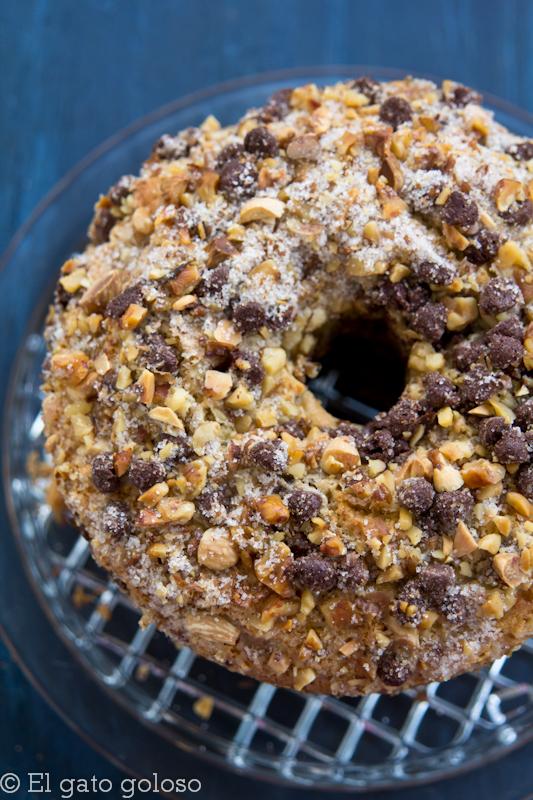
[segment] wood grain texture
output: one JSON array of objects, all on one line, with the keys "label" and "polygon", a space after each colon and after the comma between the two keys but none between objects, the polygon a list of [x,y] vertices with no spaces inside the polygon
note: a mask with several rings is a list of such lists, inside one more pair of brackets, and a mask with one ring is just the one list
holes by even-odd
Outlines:
[{"label": "wood grain texture", "polygon": [[[0,57],[3,109],[0,126],[0,197],[3,213],[0,219],[0,251],[54,183],[75,163],[102,140],[141,115],[188,92],[233,77],[292,66],[333,63],[380,65],[456,79],[533,111],[533,2],[527,0],[236,0],[19,0],[0,4]],[[0,647],[0,699],[3,714],[0,729],[0,772],[48,769],[58,776],[99,774],[117,779],[119,774],[70,733],[29,686],[4,649]],[[469,798],[474,791],[489,799],[517,800],[526,796],[533,782],[530,761],[524,751],[471,776],[416,791],[397,793],[398,799]],[[201,767],[208,788],[202,797],[248,796],[252,789],[258,800],[272,795],[270,790]],[[4,278],[1,290],[13,298],[12,313],[16,315],[16,277]],[[302,793],[276,790],[276,798],[303,797]]]}]

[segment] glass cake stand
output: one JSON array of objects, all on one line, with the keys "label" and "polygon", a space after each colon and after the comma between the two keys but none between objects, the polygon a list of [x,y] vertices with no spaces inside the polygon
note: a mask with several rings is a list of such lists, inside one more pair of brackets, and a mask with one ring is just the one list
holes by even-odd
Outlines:
[{"label": "glass cake stand", "polygon": [[[17,319],[12,331],[21,338],[5,407],[3,444],[5,492],[11,530],[4,533],[8,553],[15,539],[26,576],[50,626],[66,646],[80,678],[68,678],[60,688],[52,664],[35,656],[46,630],[33,642],[25,625],[34,599],[21,597],[3,626],[27,670],[70,723],[124,768],[140,773],[170,775],[177,747],[249,776],[278,781],[290,786],[354,791],[411,785],[447,777],[501,756],[533,737],[533,643],[529,643],[510,658],[501,658],[487,669],[390,698],[377,695],[355,700],[307,696],[235,675],[200,658],[187,649],[178,650],[154,628],[138,629],[138,612],[91,559],[87,542],[73,530],[54,521],[46,502],[44,480],[31,468],[42,456],[42,424],[40,416],[40,373],[44,352],[41,326],[59,265],[73,250],[82,249],[94,199],[124,173],[135,172],[159,135],[197,124],[212,113],[224,124],[236,120],[248,107],[260,105],[277,89],[309,81],[321,83],[370,73],[380,79],[403,77],[403,73],[378,68],[329,67],[270,74],[221,85],[166,106],[104,143],[63,179],[15,237],[4,258],[3,269],[17,272],[17,284],[25,289],[17,297]],[[344,393],[338,371],[331,369],[315,382],[314,390],[339,415],[364,420],[372,411]],[[533,117],[489,96],[486,101],[503,123],[521,135],[533,135]],[[104,710],[89,702],[97,688],[104,689],[118,716],[132,719],[118,731],[102,722]],[[212,702],[212,712],[207,719],[196,701],[207,696]],[[4,574],[6,588],[14,579],[15,561]],[[82,691],[87,702],[73,701],[75,691]]]}]

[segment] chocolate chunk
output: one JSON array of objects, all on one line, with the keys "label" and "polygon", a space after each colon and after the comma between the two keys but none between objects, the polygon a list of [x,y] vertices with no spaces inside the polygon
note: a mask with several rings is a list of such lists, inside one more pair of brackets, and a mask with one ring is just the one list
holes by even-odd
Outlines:
[{"label": "chocolate chunk", "polygon": [[442,602],[439,609],[445,618],[450,622],[457,625],[462,624],[469,620],[472,616],[475,610],[471,601],[469,602],[465,596],[457,589],[453,589],[447,593]]},{"label": "chocolate chunk", "polygon": [[180,135],[172,136],[168,134],[164,134],[155,144],[152,150],[152,154],[158,161],[170,161],[185,157],[189,154],[190,148],[197,137],[193,128],[192,128]]},{"label": "chocolate chunk", "polygon": [[397,492],[399,502],[409,510],[418,515],[428,511],[432,504],[435,496],[435,492],[431,483],[422,477],[413,477],[403,481]]},{"label": "chocolate chunk", "polygon": [[408,101],[401,97],[393,96],[384,101],[380,107],[379,116],[382,121],[396,129],[402,124],[411,120],[412,116],[412,108]]},{"label": "chocolate chunk", "polygon": [[157,443],[156,452],[159,454],[164,447],[171,443],[172,447],[170,455],[165,458],[164,462],[166,466],[170,468],[176,465],[185,463],[191,460],[195,457],[195,452],[191,445],[189,439],[185,433],[181,433],[174,436],[166,436]]},{"label": "chocolate chunk", "polygon": [[524,327],[518,317],[514,316],[511,316],[504,320],[503,320],[493,327],[489,333],[489,337],[496,334],[511,337],[521,341],[524,339]]},{"label": "chocolate chunk", "polygon": [[454,570],[450,565],[440,564],[435,563],[424,567],[417,575],[417,583],[428,602],[432,607],[439,608],[443,601],[449,590],[455,583],[456,578]]},{"label": "chocolate chunk", "polygon": [[90,230],[90,239],[96,244],[101,244],[107,242],[111,231],[118,219],[112,213],[108,208],[97,208]]},{"label": "chocolate chunk", "polygon": [[453,264],[449,263],[442,263],[438,264],[430,261],[422,261],[415,269],[417,276],[423,280],[429,283],[440,286],[446,286],[452,282],[456,274],[456,270]]},{"label": "chocolate chunk", "polygon": [[448,96],[447,100],[449,104],[458,107],[464,107],[470,103],[479,104],[482,100],[482,96],[477,92],[469,87],[458,84]]},{"label": "chocolate chunk", "polygon": [[296,438],[301,440],[305,438],[309,429],[308,423],[302,419],[291,419],[281,425],[279,432],[286,432]]},{"label": "chocolate chunk", "polygon": [[227,512],[227,505],[228,499],[223,489],[219,487],[211,489],[205,489],[195,500],[195,505],[200,514],[208,521],[212,523],[218,523],[223,522]]},{"label": "chocolate chunk", "polygon": [[229,200],[236,201],[243,200],[251,197],[255,194],[258,176],[256,169],[250,162],[242,162],[236,159],[230,159],[221,169],[218,187],[220,192]]},{"label": "chocolate chunk", "polygon": [[138,304],[143,300],[142,285],[140,282],[127,288],[108,303],[104,312],[105,316],[115,319],[120,318],[125,312],[131,304]]},{"label": "chocolate chunk", "polygon": [[459,370],[464,371],[487,354],[487,344],[482,338],[478,338],[461,342],[452,349],[452,361]]},{"label": "chocolate chunk", "polygon": [[472,496],[468,489],[455,490],[457,491],[437,493],[431,511],[431,517],[439,532],[450,534],[454,532],[458,522],[461,520],[467,522],[472,512],[474,501]]},{"label": "chocolate chunk", "polygon": [[292,307],[286,307],[272,306],[266,309],[266,323],[269,328],[274,331],[281,331],[285,330],[290,326],[295,314],[295,309]]},{"label": "chocolate chunk", "polygon": [[514,282],[510,280],[502,278],[493,278],[484,286],[480,293],[479,302],[479,308],[484,314],[491,315],[496,315],[502,312],[510,309],[518,303],[522,298],[520,290]]},{"label": "chocolate chunk", "polygon": [[497,233],[486,228],[481,228],[475,235],[473,240],[463,252],[463,254],[472,264],[480,265],[494,260],[497,256],[501,241],[500,237]]},{"label": "chocolate chunk", "polygon": [[290,549],[295,557],[300,557],[312,553],[315,549],[314,545],[309,540],[305,534],[301,530],[295,529],[290,529],[286,532],[284,542]]},{"label": "chocolate chunk", "polygon": [[533,502],[533,465],[527,465],[520,468],[517,474],[516,481],[517,490],[522,493],[527,499]]},{"label": "chocolate chunk", "polygon": [[165,340],[160,334],[154,333],[147,338],[148,351],[145,356],[145,361],[147,366],[151,371],[160,372],[175,373],[178,368],[178,358],[172,346],[168,345]]},{"label": "chocolate chunk", "polygon": [[465,376],[462,384],[460,388],[461,401],[467,408],[472,408],[484,402],[501,387],[501,382],[495,374],[490,372],[481,365],[473,365]]},{"label": "chocolate chunk", "polygon": [[360,455],[368,459],[380,459],[387,463],[395,457],[396,453],[396,446],[397,442],[389,430],[388,429],[378,430],[365,437],[359,445]]},{"label": "chocolate chunk", "polygon": [[229,275],[229,266],[223,264],[209,271],[197,288],[197,292],[199,296],[204,296],[209,294],[214,295],[220,295],[222,292],[228,281]]},{"label": "chocolate chunk", "polygon": [[424,379],[425,395],[425,400],[428,406],[433,410],[437,410],[445,406],[455,407],[458,404],[459,396],[457,389],[451,380],[436,372],[428,374]]},{"label": "chocolate chunk", "polygon": [[422,306],[428,303],[431,297],[431,293],[428,287],[420,283],[413,284],[409,282],[403,281],[395,284],[389,284],[389,288],[385,290],[388,295],[385,300],[385,306],[391,301],[400,309],[407,312],[414,312]]},{"label": "chocolate chunk", "polygon": [[277,155],[279,150],[276,138],[270,133],[266,127],[262,126],[258,126],[247,133],[244,140],[244,149],[248,152],[258,156],[262,158],[273,157]]},{"label": "chocolate chunk", "polygon": [[418,626],[427,607],[426,601],[416,580],[408,580],[398,593],[394,609],[395,615],[402,625]]},{"label": "chocolate chunk", "polygon": [[494,368],[504,370],[512,366],[516,366],[521,362],[523,354],[523,346],[521,342],[515,338],[497,334],[491,336],[489,340],[489,354]]},{"label": "chocolate chunk", "polygon": [[264,470],[279,473],[283,472],[287,464],[287,448],[285,444],[279,440],[270,441],[266,440],[257,442],[250,447],[247,454],[247,460],[251,467],[255,465]]},{"label": "chocolate chunk", "polygon": [[331,429],[330,434],[333,438],[341,436],[349,436],[357,446],[361,444],[364,434],[364,430],[355,424],[345,421],[341,421],[335,428]]},{"label": "chocolate chunk", "polygon": [[369,579],[369,570],[363,558],[355,553],[348,553],[344,558],[336,564],[336,584],[339,589],[343,591],[354,591],[359,587],[366,584]]},{"label": "chocolate chunk", "polygon": [[402,398],[381,418],[378,416],[374,421],[377,426],[383,428],[388,428],[394,437],[400,437],[405,432],[412,432],[418,424],[420,416],[420,409],[417,402],[406,398]]},{"label": "chocolate chunk", "polygon": [[272,95],[268,102],[263,108],[259,116],[260,120],[267,123],[276,120],[282,119],[290,112],[291,108],[290,102],[293,90],[292,88],[280,89]]},{"label": "chocolate chunk", "polygon": [[479,426],[479,438],[482,445],[488,449],[491,449],[497,442],[508,427],[502,417],[490,417],[482,420]]},{"label": "chocolate chunk", "polygon": [[533,202],[527,198],[526,200],[514,203],[507,211],[499,212],[499,216],[511,225],[526,225],[533,220]]},{"label": "chocolate chunk", "polygon": [[373,104],[377,102],[380,92],[380,84],[372,78],[368,76],[363,76],[356,79],[351,82],[351,87],[361,94],[368,98],[369,102]]},{"label": "chocolate chunk", "polygon": [[130,513],[128,507],[125,503],[111,503],[105,508],[103,518],[103,528],[106,533],[116,538],[123,538],[131,534],[133,527]]},{"label": "chocolate chunk", "polygon": [[230,143],[223,148],[219,154],[216,161],[216,167],[220,170],[228,161],[238,159],[244,154],[244,146],[240,143]]},{"label": "chocolate chunk", "polygon": [[145,461],[138,458],[133,458],[127,475],[128,481],[139,490],[143,493],[155,484],[164,481],[166,474],[166,469],[162,463],[154,460],[150,461]]},{"label": "chocolate chunk", "polygon": [[429,302],[422,306],[415,311],[411,317],[410,324],[412,328],[430,342],[433,343],[440,341],[446,329],[447,317],[447,310],[443,303],[433,303]]},{"label": "chocolate chunk", "polygon": [[234,368],[243,374],[244,378],[249,385],[253,387],[261,384],[264,378],[264,369],[257,353],[246,350],[237,350],[232,353],[232,360]]},{"label": "chocolate chunk", "polygon": [[516,423],[521,429],[525,430],[533,424],[533,398],[528,398],[519,404],[516,410]]},{"label": "chocolate chunk", "polygon": [[337,577],[334,562],[318,555],[307,555],[296,559],[291,563],[287,569],[287,576],[290,582],[301,589],[308,589],[317,594],[323,593],[328,591],[335,587],[337,581]]},{"label": "chocolate chunk", "polygon": [[477,205],[461,192],[457,191],[452,191],[441,209],[441,218],[443,222],[453,226],[457,226],[463,228],[470,228],[478,219],[478,210]]},{"label": "chocolate chunk", "polygon": [[135,178],[131,175],[124,175],[108,190],[107,196],[113,205],[119,206],[124,199],[130,195]]},{"label": "chocolate chunk", "polygon": [[395,687],[400,686],[407,681],[414,671],[414,656],[412,644],[404,639],[400,641],[394,641],[389,644],[379,660],[377,668],[377,676],[381,679],[384,684]]},{"label": "chocolate chunk", "polygon": [[259,302],[251,301],[234,306],[232,316],[233,320],[240,331],[244,333],[255,333],[259,331],[262,326],[266,324],[266,313],[263,307]]},{"label": "chocolate chunk", "polygon": [[496,458],[501,464],[520,463],[525,463],[529,461],[529,456],[528,441],[524,433],[518,427],[510,427],[508,430],[504,431],[494,447],[494,454]]},{"label": "chocolate chunk", "polygon": [[92,480],[94,485],[99,492],[106,493],[111,493],[119,490],[120,485],[120,481],[114,470],[113,456],[112,453],[105,453],[96,456],[92,462]]},{"label": "chocolate chunk", "polygon": [[533,141],[529,140],[525,140],[525,141],[514,144],[509,147],[506,152],[512,156],[517,161],[528,161],[533,159]]},{"label": "chocolate chunk", "polygon": [[314,517],[318,515],[322,504],[322,499],[320,495],[313,491],[298,490],[291,493],[287,496],[287,503],[291,517],[291,521],[300,526]]}]

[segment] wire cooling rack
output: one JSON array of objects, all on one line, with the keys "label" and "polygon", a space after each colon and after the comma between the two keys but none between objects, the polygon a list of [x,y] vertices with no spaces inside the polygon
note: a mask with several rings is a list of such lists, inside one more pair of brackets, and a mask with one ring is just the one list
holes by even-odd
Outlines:
[{"label": "wire cooling rack", "polygon": [[[379,696],[341,699],[305,695],[244,678],[200,658],[187,648],[178,650],[153,627],[138,628],[138,611],[91,558],[88,543],[71,528],[55,522],[46,503],[45,478],[39,479],[27,464],[42,455],[39,383],[44,350],[43,340],[36,332],[27,338],[15,371],[8,414],[9,479],[15,527],[35,589],[44,599],[55,627],[90,672],[124,706],[147,724],[147,736],[166,738],[182,748],[202,753],[235,770],[297,786],[358,790],[412,784],[432,780],[484,763],[529,740],[533,729],[532,641],[510,658],[499,659],[488,669],[392,697]],[[314,382],[314,390],[333,412],[360,422],[375,414],[374,409],[338,391],[339,373],[332,369]]]}]

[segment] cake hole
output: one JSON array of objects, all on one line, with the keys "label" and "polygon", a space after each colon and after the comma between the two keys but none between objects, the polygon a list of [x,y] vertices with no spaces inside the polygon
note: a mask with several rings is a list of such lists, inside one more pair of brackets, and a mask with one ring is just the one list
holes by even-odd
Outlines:
[{"label": "cake hole", "polygon": [[363,424],[374,417],[380,411],[386,411],[393,406],[400,396],[405,385],[406,358],[401,349],[401,343],[394,338],[385,322],[381,320],[362,320],[348,329],[344,328],[330,339],[326,352],[320,360],[322,366],[319,376],[310,383],[310,388],[329,412],[340,418]]}]

